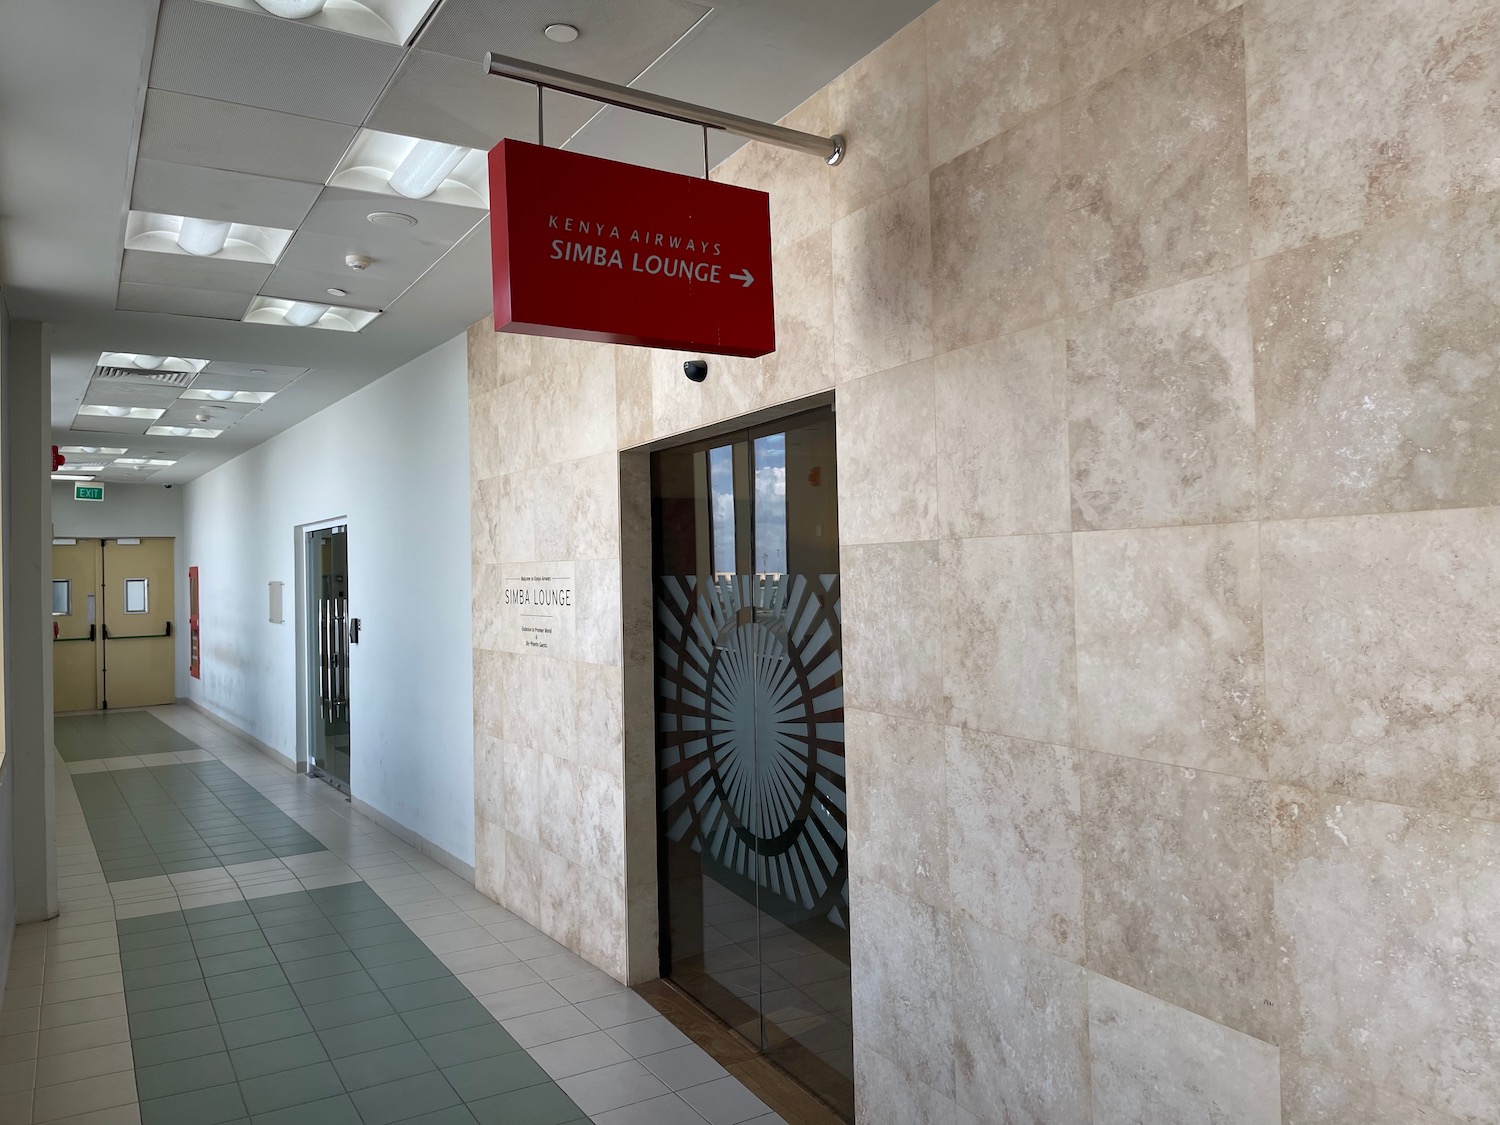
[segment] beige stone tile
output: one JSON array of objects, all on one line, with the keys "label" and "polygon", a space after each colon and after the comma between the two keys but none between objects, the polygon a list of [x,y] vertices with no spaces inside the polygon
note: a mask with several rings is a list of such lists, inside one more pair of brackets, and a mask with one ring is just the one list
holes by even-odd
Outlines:
[{"label": "beige stone tile", "polygon": [[472,387],[469,399],[469,449],[471,478],[477,480],[487,479],[501,472],[502,459],[501,449],[502,445],[500,413],[501,409],[501,395],[495,391],[477,392]]},{"label": "beige stone tile", "polygon": [[1500,702],[1496,671],[1500,666],[1500,640],[1490,626],[1500,582],[1500,510],[1469,510],[1266,524],[1263,529],[1263,576],[1268,709],[1276,725],[1270,776],[1317,790],[1496,819],[1500,817]]},{"label": "beige stone tile", "polygon": [[575,558],[575,540],[572,508],[575,500],[575,477],[577,462],[563,461],[539,465],[524,473],[524,491],[515,498],[517,503],[530,506],[536,540],[535,553],[537,560],[566,561]]},{"label": "beige stone tile", "polygon": [[612,349],[589,343],[538,338],[533,342],[534,372],[532,379],[502,389],[524,388],[525,394],[513,401],[514,408],[526,411],[532,425],[533,464],[554,464],[616,450],[616,411],[599,408],[601,403],[611,402],[615,393],[615,369]]},{"label": "beige stone tile", "polygon": [[932,7],[926,17],[929,118],[928,153],[934,167],[1020,123],[1028,114],[1059,101],[1059,50],[1057,4],[1048,0],[947,0]]},{"label": "beige stone tile", "polygon": [[542,808],[541,772],[543,751],[532,746],[513,743],[505,745],[502,767],[502,793],[507,815],[503,823],[507,831],[534,842],[539,837]]},{"label": "beige stone tile", "polygon": [[1500,121],[1493,110],[1500,95],[1500,73],[1493,64],[1500,51],[1500,23],[1489,0],[1457,0],[1441,4],[1412,4],[1394,0],[1293,3],[1260,1],[1246,4],[1245,30],[1249,95],[1249,152],[1255,256],[1260,257],[1438,203],[1500,188]]},{"label": "beige stone tile", "polygon": [[476,731],[474,738],[474,784],[476,817],[502,824],[506,822],[506,806],[504,783],[504,765],[506,749],[503,743],[492,734],[485,731]]},{"label": "beige stone tile", "polygon": [[[771,196],[771,233],[773,249],[784,247],[826,230],[832,219],[832,179],[843,172],[808,154],[771,145],[751,143],[713,171],[713,179],[766,192]],[[826,136],[837,131],[831,117],[830,91],[824,87],[782,120],[787,127]]]},{"label": "beige stone tile", "polygon": [[477,648],[472,650],[474,715],[476,733],[483,731],[499,736],[503,734],[504,714],[501,673],[503,654]]},{"label": "beige stone tile", "polygon": [[1248,192],[1245,169],[1244,63],[1240,13],[1235,10],[1064,103],[1063,133],[1065,270],[1069,308],[1079,310],[1248,262]]},{"label": "beige stone tile", "polygon": [[1255,378],[1248,300],[1248,270],[1241,268],[1102,306],[1066,321],[1073,528],[1080,530],[1253,519],[1256,511]]},{"label": "beige stone tile", "polygon": [[40,1087],[63,1084],[81,1079],[129,1071],[134,1067],[131,1043],[127,1039],[118,1042],[71,1052],[42,1056],[37,1066],[36,1085]]},{"label": "beige stone tile", "polygon": [[844,546],[841,552],[841,577],[846,706],[932,722],[942,722],[943,690],[941,635],[931,625],[934,603],[931,594],[940,588],[939,549],[937,542]]},{"label": "beige stone tile", "polygon": [[565,557],[575,559],[618,559],[620,555],[620,500],[619,455],[615,450],[610,451],[574,462],[571,503],[567,509],[571,528],[570,553]]},{"label": "beige stone tile", "polygon": [[477,564],[491,564],[500,562],[500,544],[502,536],[502,527],[500,519],[500,491],[501,483],[499,478],[482,479],[471,482],[471,552],[473,561]]},{"label": "beige stone tile", "polygon": [[499,650],[504,646],[502,603],[503,591],[502,566],[488,564],[476,564],[471,567],[472,579],[472,643],[476,649]]},{"label": "beige stone tile", "polygon": [[840,388],[838,404],[839,474],[847,481],[865,483],[841,490],[839,498],[840,543],[845,545],[934,539],[938,531],[935,399],[933,368],[927,361],[849,382]]},{"label": "beige stone tile", "polygon": [[932,170],[930,184],[933,273],[933,339],[936,352],[947,351],[1051,320],[1062,311],[1060,240],[1060,113],[1056,108],[1038,113],[1021,125]]},{"label": "beige stone tile", "polygon": [[1267,777],[1268,731],[1265,694],[1258,528],[1254,523],[1082,534],[1074,538],[1080,742],[1085,748],[1252,778]]},{"label": "beige stone tile", "polygon": [[1088,968],[1227,1026],[1270,1040],[1275,1027],[1274,945],[1270,935],[1272,902],[1270,799],[1266,783],[1089,752],[1084,760],[1082,819],[1085,847],[1085,909]]},{"label": "beige stone tile", "polygon": [[936,396],[937,472],[940,524],[942,536],[962,538],[1069,531],[1070,523],[1066,382],[1061,331],[1056,325],[1036,328],[939,356],[931,361]]},{"label": "beige stone tile", "polygon": [[39,1087],[35,1092],[32,1121],[40,1123],[49,1122],[83,1113],[128,1105],[136,1101],[136,1084],[133,1069],[124,1072],[71,1081],[55,1086]]},{"label": "beige stone tile", "polygon": [[541,885],[538,927],[543,933],[618,980],[626,975],[628,960],[626,929],[627,895],[623,882],[602,877],[543,848],[541,852]]},{"label": "beige stone tile", "polygon": [[960,1107],[951,1097],[946,1097],[924,1083],[905,1079],[896,1064],[856,1038],[855,1044],[856,1118],[863,1125],[911,1125],[918,1122],[948,1125],[982,1125],[981,1120]]},{"label": "beige stone tile", "polygon": [[522,470],[497,478],[496,497],[497,523],[501,532],[496,551],[500,562],[534,561],[539,559],[537,533],[537,498],[532,487],[535,476],[533,471]]},{"label": "beige stone tile", "polygon": [[984,1121],[1017,1122],[1089,1122],[1087,973],[1081,968],[971,922],[955,923],[952,941],[954,1005],[954,1046],[957,1102]]},{"label": "beige stone tile", "polygon": [[842,218],[927,172],[926,21],[916,20],[857,63],[829,87],[831,127],[847,137],[847,155],[831,177],[833,218]]},{"label": "beige stone tile", "polygon": [[594,769],[544,753],[539,766],[541,807],[546,811],[539,821],[539,841],[545,849],[594,873],[622,879],[624,870],[623,839],[624,825],[623,788],[619,779]]},{"label": "beige stone tile", "polygon": [[942,727],[861,710],[846,710],[847,786],[851,868],[864,877],[945,912],[950,908],[947,790]]},{"label": "beige stone tile", "polygon": [[622,663],[621,600],[621,569],[619,559],[583,559],[576,563],[575,589],[578,602],[575,621],[576,637],[574,655],[577,660],[604,665],[618,666]]},{"label": "beige stone tile", "polygon": [[772,259],[776,290],[776,351],[762,360],[734,361],[744,365],[743,374],[717,360],[710,360],[710,382],[717,387],[732,386],[737,380],[756,393],[744,408],[735,412],[732,401],[719,403],[720,417],[731,417],[750,408],[784,403],[832,387],[837,375],[834,359],[835,324],[833,238],[827,227],[807,237],[779,248]]},{"label": "beige stone tile", "polygon": [[534,924],[540,924],[541,914],[542,850],[538,844],[506,832],[499,867],[499,894],[492,896],[522,918]]},{"label": "beige stone tile", "polygon": [[850,915],[857,920],[850,929],[852,963],[854,1032],[856,1041],[883,1054],[903,1082],[922,1082],[946,1099],[954,1098],[953,999],[950,954],[951,926],[947,915],[876,883],[852,878]]},{"label": "beige stone tile", "polygon": [[623,705],[624,675],[622,667],[577,662],[574,667],[577,707],[575,740],[572,748],[574,760],[592,769],[623,780]]},{"label": "beige stone tile", "polygon": [[1258,430],[1261,499],[1266,516],[1292,517],[1483,505],[1500,502],[1500,389],[1492,376],[1500,353],[1500,304],[1493,296],[1500,273],[1500,193],[1417,217],[1304,248],[1255,265],[1251,294],[1252,321],[1256,325]]},{"label": "beige stone tile", "polygon": [[615,349],[617,412],[617,434],[621,448],[630,448],[650,441],[654,435],[653,426],[652,387],[650,356],[646,349],[621,346]]},{"label": "beige stone tile", "polygon": [[500,385],[498,351],[493,314],[469,328],[467,334],[467,355],[469,394],[473,396],[492,393]]},{"label": "beige stone tile", "polygon": [[[471,477],[477,480],[516,472],[539,462],[536,420],[532,407],[538,397],[553,393],[545,386],[538,368],[528,373],[527,377],[503,385],[490,395],[471,400]],[[482,432],[477,435],[474,431],[476,411],[484,410]],[[567,459],[548,456],[548,460]]]},{"label": "beige stone tile", "polygon": [[1241,0],[1119,0],[1103,5],[1094,0],[1063,0],[1056,6],[1061,40],[1061,79],[1063,96],[1070,96],[1182,37],[1227,11],[1238,6]]},{"label": "beige stone tile", "polygon": [[477,890],[495,902],[503,898],[504,847],[504,829],[476,812],[475,827],[475,885]]},{"label": "beige stone tile", "polygon": [[1434,1109],[1431,1104],[1414,1102],[1385,1086],[1375,1085],[1355,1069],[1339,1070],[1307,1059],[1291,1048],[1283,1046],[1280,1051],[1283,1121],[1348,1122],[1364,1125],[1409,1125],[1413,1122],[1429,1125],[1472,1125],[1473,1117],[1460,1118]]},{"label": "beige stone tile", "polygon": [[848,380],[905,364],[931,354],[931,240],[928,183],[924,176],[837,221],[832,230],[834,293],[835,360],[839,380]]},{"label": "beige stone tile", "polygon": [[1277,1048],[1105,977],[1089,974],[1088,988],[1093,1116],[1094,1122],[1149,1122],[1153,1125],[1200,1125],[1204,1122],[1227,1125],[1282,1125],[1279,1066]]},{"label": "beige stone tile", "polygon": [[946,541],[941,545],[941,578],[936,590],[941,607],[942,629],[932,629],[930,598],[917,596],[928,630],[941,634],[943,646],[943,678],[948,724],[1057,744],[1073,744],[1075,724],[1075,692],[1071,536],[1054,535]]},{"label": "beige stone tile", "polygon": [[1083,837],[1081,825],[1081,769],[1076,750],[949,727],[946,731],[947,833],[949,879],[953,909],[988,928],[1079,964],[1084,958],[1083,891]]},{"label": "beige stone tile", "polygon": [[[1500,981],[1493,969],[1500,957],[1500,825],[1389,805],[1319,795],[1282,787],[1275,792],[1275,919],[1280,958],[1282,1043],[1316,1068],[1288,1089],[1288,1119],[1395,1121],[1398,1108],[1416,1110],[1404,1120],[1484,1122],[1500,1103]],[[1311,1110],[1330,1100],[1337,1111],[1314,1119]]]}]

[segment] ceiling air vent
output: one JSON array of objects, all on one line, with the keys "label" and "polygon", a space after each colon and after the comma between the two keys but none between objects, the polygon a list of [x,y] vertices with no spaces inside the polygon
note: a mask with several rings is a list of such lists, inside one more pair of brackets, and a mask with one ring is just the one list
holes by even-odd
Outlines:
[{"label": "ceiling air vent", "polygon": [[111,367],[96,367],[91,378],[132,385],[169,386],[185,388],[189,386],[197,373],[190,371],[143,371],[135,369]]}]

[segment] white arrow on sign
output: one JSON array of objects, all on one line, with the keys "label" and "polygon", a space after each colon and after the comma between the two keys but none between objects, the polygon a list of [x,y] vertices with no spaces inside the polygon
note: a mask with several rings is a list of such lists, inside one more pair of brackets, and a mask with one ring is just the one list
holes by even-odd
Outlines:
[{"label": "white arrow on sign", "polygon": [[742,281],[743,287],[748,288],[753,284],[755,279],[747,268],[742,272],[730,274],[731,279]]}]

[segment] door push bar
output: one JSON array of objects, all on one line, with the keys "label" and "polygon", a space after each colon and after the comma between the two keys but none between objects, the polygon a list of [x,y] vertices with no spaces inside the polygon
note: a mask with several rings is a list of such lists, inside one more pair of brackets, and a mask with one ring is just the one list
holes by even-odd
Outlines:
[{"label": "door push bar", "polygon": [[593,101],[720,131],[821,157],[830,165],[840,165],[846,152],[846,138],[841,135],[825,137],[755,120],[518,59],[491,52],[485,56],[484,64],[489,74],[579,96]]},{"label": "door push bar", "polygon": [[172,623],[168,621],[162,634],[146,634],[119,636],[111,636],[107,624],[103,628],[103,637],[105,641],[116,640],[147,639],[154,639],[172,636]]},{"label": "door push bar", "polygon": [[68,637],[62,637],[58,635],[56,627],[54,629],[54,643],[78,642],[83,641],[92,642],[96,640],[96,625],[90,624],[88,636]]}]

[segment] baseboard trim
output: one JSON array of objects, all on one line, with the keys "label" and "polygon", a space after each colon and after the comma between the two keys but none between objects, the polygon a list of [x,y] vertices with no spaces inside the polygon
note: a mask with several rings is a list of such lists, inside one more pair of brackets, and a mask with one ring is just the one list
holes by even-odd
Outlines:
[{"label": "baseboard trim", "polygon": [[260,752],[291,772],[301,774],[306,772],[305,764],[294,760],[219,714],[193,699],[184,697],[178,699],[178,703],[188,706],[228,732],[249,743]]},{"label": "baseboard trim", "polygon": [[475,867],[466,862],[377,809],[357,797],[352,797],[352,805],[355,810],[375,821],[384,829],[445,867],[471,884],[475,882]]}]

